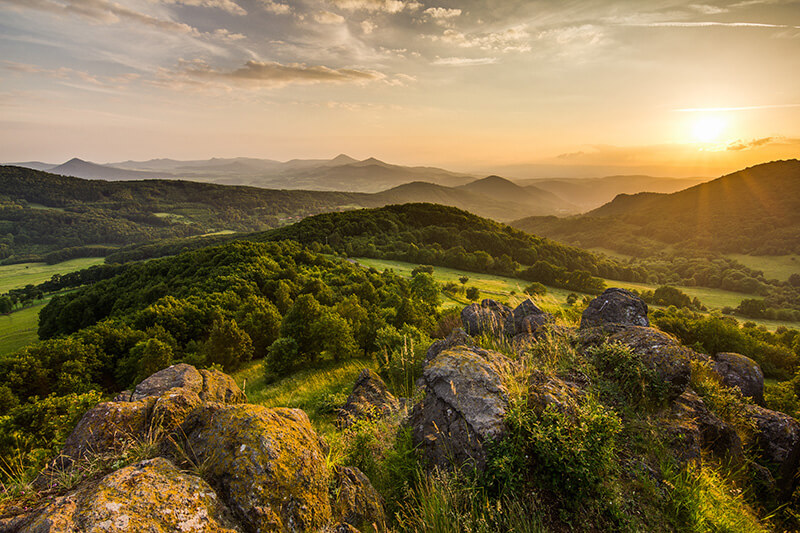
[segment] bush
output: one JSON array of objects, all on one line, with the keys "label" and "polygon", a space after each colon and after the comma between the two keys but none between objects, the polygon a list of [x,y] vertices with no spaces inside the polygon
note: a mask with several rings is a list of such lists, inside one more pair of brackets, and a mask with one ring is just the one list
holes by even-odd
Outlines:
[{"label": "bush", "polygon": [[264,366],[267,382],[272,382],[278,377],[288,374],[292,369],[298,357],[298,346],[295,340],[290,337],[281,337],[270,346]]},{"label": "bush", "polygon": [[632,352],[628,347],[614,343],[605,343],[599,346],[589,348],[585,353],[596,369],[597,386],[601,398],[605,401],[616,404],[661,403],[666,397],[667,387],[663,379],[659,377],[656,371],[645,365],[641,358]]},{"label": "bush", "polygon": [[533,282],[525,288],[523,292],[528,295],[533,296],[539,296],[546,295],[548,289],[541,283],[537,282]]},{"label": "bush", "polygon": [[472,301],[476,301],[480,296],[480,290],[476,287],[470,287],[466,289],[466,293],[465,294],[468,300]]}]

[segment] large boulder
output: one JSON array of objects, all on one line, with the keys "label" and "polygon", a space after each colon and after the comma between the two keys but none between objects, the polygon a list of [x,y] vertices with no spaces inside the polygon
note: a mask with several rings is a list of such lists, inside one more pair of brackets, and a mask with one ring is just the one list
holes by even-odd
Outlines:
[{"label": "large boulder", "polygon": [[785,414],[754,405],[748,405],[746,416],[755,424],[756,429],[755,442],[760,458],[760,463],[769,468],[775,479],[780,498],[787,502],[797,484],[798,465],[800,467],[800,422]]},{"label": "large boulder", "polygon": [[592,300],[582,315],[580,329],[603,326],[610,324],[625,326],[632,326],[649,327],[648,310],[647,304],[640,298],[630,291],[618,288],[609,288],[596,298]]},{"label": "large boulder", "polygon": [[691,362],[695,355],[693,351],[680,344],[677,340],[663,332],[647,327],[629,326],[607,338],[609,342],[617,342],[630,348],[633,353],[640,357],[646,366],[654,371],[667,384],[667,394],[670,399],[674,399],[681,395],[689,384],[691,375]]},{"label": "large boulder", "polygon": [[586,396],[581,384],[554,376],[541,371],[534,371],[529,378],[528,385],[528,406],[539,414],[548,409],[552,409],[560,413],[571,415],[576,414],[581,403]]},{"label": "large boulder", "polygon": [[499,335],[503,332],[507,317],[511,315],[512,312],[510,308],[491,299],[485,299],[479,304],[474,303],[465,307],[461,313],[461,319],[465,330],[468,334],[473,336],[484,335]]},{"label": "large boulder", "polygon": [[450,333],[447,338],[434,341],[427,350],[425,361],[426,363],[430,361],[440,354],[444,350],[457,346],[470,346],[474,345],[474,340],[461,328],[454,328]]},{"label": "large boulder", "polygon": [[512,337],[523,334],[535,334],[539,328],[552,321],[553,317],[536,306],[532,300],[526,299],[514,309],[512,313],[508,315],[505,322],[504,331],[507,336]]},{"label": "large boulder", "polygon": [[352,392],[348,398],[346,403],[339,411],[337,423],[342,427],[348,427],[358,420],[378,418],[396,413],[400,408],[400,404],[396,397],[389,392],[384,382],[378,374],[366,368],[361,371],[357,379]]},{"label": "large boulder", "polygon": [[382,531],[386,529],[386,518],[383,506],[383,499],[364,474],[359,469],[352,467],[335,466],[333,470],[335,485],[335,494],[333,498],[333,511],[335,519],[341,522],[350,524],[358,529]]},{"label": "large boulder", "polygon": [[231,520],[229,512],[211,487],[201,478],[180,472],[173,464],[163,458],[156,458],[115,471],[98,481],[51,503],[27,525],[21,527],[20,531],[24,533],[71,533],[98,532],[119,533],[136,531],[149,532],[199,532],[232,533],[238,531]]},{"label": "large boulder", "polygon": [[414,406],[411,422],[414,442],[422,451],[430,466],[448,469],[467,465],[483,471],[486,459],[483,444],[487,439],[501,438],[505,430],[503,419],[508,407],[508,396],[500,374],[508,363],[504,356],[497,352],[464,346],[457,346],[443,351],[425,366],[421,380],[425,395],[422,401]]},{"label": "large boulder", "polygon": [[155,401],[151,398],[146,401],[126,402],[102,402],[86,412],[72,432],[67,438],[61,455],[69,459],[78,459],[90,454],[100,454],[118,451],[149,429],[151,412]]},{"label": "large boulder", "polygon": [[759,405],[764,405],[764,375],[758,363],[747,357],[736,353],[719,353],[714,356],[713,369],[720,377],[723,384],[729,387],[738,388],[744,396],[750,398]]},{"label": "large boulder", "polygon": [[736,431],[726,424],[709,410],[701,398],[692,389],[688,389],[677,398],[663,423],[673,436],[672,447],[677,457],[684,461],[699,461],[701,457],[701,450],[708,450],[718,457],[724,459],[740,459],[742,455],[742,442]]},{"label": "large boulder", "polygon": [[227,405],[211,403],[195,411],[185,423],[183,429],[187,437],[185,447],[193,461],[204,470],[205,476],[247,531],[273,532],[290,531],[318,531],[330,522],[329,477],[320,440],[303,411],[295,409],[273,409],[252,405]]},{"label": "large boulder", "polygon": [[203,377],[199,371],[194,367],[184,363],[180,363],[161,370],[153,374],[138,384],[131,395],[131,401],[137,401],[148,397],[159,396],[171,389],[175,388],[179,388],[192,391],[199,395],[203,389]]}]

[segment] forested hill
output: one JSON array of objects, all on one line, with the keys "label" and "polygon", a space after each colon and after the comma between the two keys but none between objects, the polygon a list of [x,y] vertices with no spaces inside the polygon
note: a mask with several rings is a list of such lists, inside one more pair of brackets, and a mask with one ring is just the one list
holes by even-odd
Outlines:
[{"label": "forested hill", "polygon": [[673,194],[652,194],[620,195],[611,202],[582,216],[560,219],[553,217],[530,217],[513,222],[514,227],[584,247],[603,247],[635,255],[644,255],[670,246],[684,250],[688,249],[761,255],[800,253],[800,160],[788,160],[761,164]]}]

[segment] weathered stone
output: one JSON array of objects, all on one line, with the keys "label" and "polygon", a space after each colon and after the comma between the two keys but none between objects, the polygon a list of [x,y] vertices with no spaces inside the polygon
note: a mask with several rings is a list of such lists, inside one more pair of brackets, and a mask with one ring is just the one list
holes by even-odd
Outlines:
[{"label": "weathered stone", "polygon": [[31,524],[21,529],[23,533],[133,532],[199,532],[232,533],[237,531],[230,519],[229,513],[210,486],[199,477],[182,473],[166,459],[157,458],[123,468],[108,475],[97,483],[57,500],[42,511]]},{"label": "weathered stone", "polygon": [[209,370],[201,369],[199,371],[203,380],[202,391],[198,394],[201,400],[207,402],[218,402],[230,404],[245,403],[247,400],[244,393],[230,376],[218,370]]},{"label": "weathered stone", "polygon": [[764,375],[759,365],[748,357],[735,353],[719,353],[714,356],[713,369],[720,377],[723,384],[729,387],[737,388],[742,392],[743,396],[751,398],[760,405],[764,406]]},{"label": "weathered stone", "polygon": [[398,412],[400,405],[397,399],[388,390],[384,382],[378,374],[366,368],[361,371],[357,379],[352,392],[348,398],[346,403],[339,411],[337,423],[342,427],[348,427],[358,420],[363,419],[372,419],[382,417]]},{"label": "weathered stone", "polygon": [[674,437],[672,444],[677,456],[684,461],[696,461],[701,459],[701,449],[707,449],[720,458],[739,459],[742,455],[742,443],[738,434],[709,410],[701,398],[693,390],[687,390],[678,397],[673,405],[665,425],[672,430]]},{"label": "weathered stone", "polygon": [[462,322],[465,330],[468,334],[473,336],[484,335],[497,335],[503,333],[504,325],[508,316],[510,316],[512,312],[510,308],[491,299],[484,299],[480,305],[474,303],[467,306],[462,310],[461,315]]},{"label": "weathered stone", "polygon": [[617,342],[630,348],[632,352],[640,357],[646,366],[654,370],[657,375],[666,382],[668,395],[671,400],[681,395],[688,385],[691,377],[691,368],[690,363],[693,357],[693,351],[683,346],[671,336],[652,328],[629,326],[608,338],[609,342]]},{"label": "weathered stone", "polygon": [[127,443],[141,434],[148,428],[150,415],[154,400],[150,398],[146,401],[126,402],[102,402],[91,409],[81,418],[76,427],[66,440],[62,455],[74,459],[82,457],[89,453],[105,453],[119,450]]},{"label": "weathered stone", "polygon": [[779,496],[784,502],[789,499],[797,483],[797,474],[800,463],[800,422],[785,414],[754,405],[749,405],[747,409],[747,417],[754,422],[757,429],[755,442],[761,459],[760,463],[770,469],[776,481]]},{"label": "weathered stone", "polygon": [[202,465],[207,478],[248,531],[274,532],[287,531],[318,531],[330,522],[331,510],[328,494],[329,478],[319,440],[304,412],[296,409],[273,409],[252,405],[227,405],[210,403],[195,411],[183,426],[187,436],[186,447],[196,463]]},{"label": "weathered stone", "polygon": [[336,488],[335,496],[332,506],[335,519],[361,529],[372,531],[382,531],[386,529],[386,519],[383,506],[383,500],[379,493],[373,487],[369,480],[358,468],[337,466],[334,469],[334,477]]},{"label": "weathered stone", "polygon": [[482,471],[485,466],[485,452],[482,444],[488,439],[499,439],[505,432],[503,418],[508,406],[508,397],[500,376],[501,368],[505,359],[501,354],[487,350],[459,346],[443,351],[425,367],[421,381],[425,391],[425,398],[414,407],[412,417],[413,441],[423,452],[430,466],[445,468],[459,467],[468,464]]},{"label": "weathered stone", "polygon": [[528,382],[528,406],[539,414],[549,408],[565,414],[575,414],[585,396],[584,390],[576,383],[567,381],[540,371],[534,371],[531,375]]},{"label": "weathered stone", "polygon": [[461,328],[454,328],[446,339],[440,339],[433,342],[426,352],[426,362],[427,362],[433,359],[446,349],[458,346],[470,346],[474,345],[473,339]]},{"label": "weathered stone", "polygon": [[534,333],[542,326],[552,321],[552,316],[538,308],[531,299],[526,299],[520,304],[507,316],[504,327],[504,331],[506,335],[511,337],[525,333],[529,334]]},{"label": "weathered stone", "polygon": [[201,404],[201,400],[198,394],[191,390],[180,388],[174,388],[162,394],[157,398],[153,407],[151,418],[151,427],[160,429],[166,432],[171,432],[182,424],[188,415],[197,407]]},{"label": "weathered stone", "polygon": [[184,363],[180,363],[161,370],[150,376],[137,385],[131,397],[132,401],[142,400],[147,397],[158,396],[173,388],[181,388],[192,391],[199,395],[203,390],[203,378],[196,368],[190,365]]},{"label": "weathered stone", "polygon": [[647,304],[640,298],[628,290],[616,288],[609,288],[598,297],[591,301],[587,309],[583,312],[580,325],[581,329],[602,326],[606,324],[617,324],[627,326],[634,326],[649,327],[649,321],[647,316],[648,310]]}]

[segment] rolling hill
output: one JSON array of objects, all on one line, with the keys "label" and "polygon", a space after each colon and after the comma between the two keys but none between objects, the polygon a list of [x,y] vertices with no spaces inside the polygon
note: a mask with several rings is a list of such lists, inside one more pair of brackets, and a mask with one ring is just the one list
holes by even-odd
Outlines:
[{"label": "rolling hill", "polygon": [[636,255],[644,255],[665,249],[713,251],[759,255],[776,255],[800,252],[800,160],[786,160],[757,165],[672,194],[644,193],[618,196],[612,201],[582,216],[560,219],[553,217],[530,217],[513,222],[514,227],[584,247],[602,247]]}]

